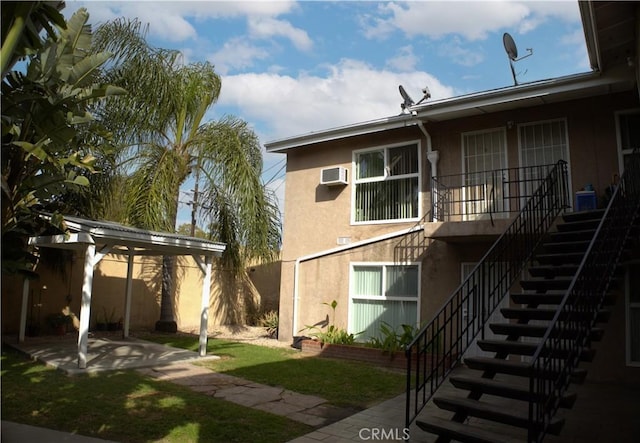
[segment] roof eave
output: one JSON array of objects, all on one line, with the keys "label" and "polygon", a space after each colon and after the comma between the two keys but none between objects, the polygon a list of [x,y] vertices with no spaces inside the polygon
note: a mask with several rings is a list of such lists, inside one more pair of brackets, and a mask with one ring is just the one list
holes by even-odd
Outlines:
[{"label": "roof eave", "polygon": [[[546,103],[556,95],[571,93],[581,96],[589,96],[593,94],[593,89],[627,81],[627,74],[623,72],[609,72],[606,77],[597,71],[589,72],[517,85],[424,103],[410,108],[408,113],[397,116],[295,136],[270,142],[265,144],[267,152],[280,153],[293,149],[319,143],[381,131],[414,125],[421,120],[441,121],[488,112],[488,108],[499,106],[508,109],[521,107],[528,102]],[[461,111],[470,111],[463,115]]]},{"label": "roof eave", "polygon": [[265,143],[266,152],[281,153],[290,149],[323,142],[377,132],[390,130],[415,125],[415,122],[410,114],[400,114],[400,115],[334,128],[322,131],[308,133]]}]

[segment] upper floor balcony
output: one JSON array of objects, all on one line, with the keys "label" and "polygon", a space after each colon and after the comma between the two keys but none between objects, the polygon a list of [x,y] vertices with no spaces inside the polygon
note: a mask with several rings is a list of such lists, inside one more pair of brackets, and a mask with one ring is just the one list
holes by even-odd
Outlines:
[{"label": "upper floor balcony", "polygon": [[431,238],[449,241],[492,240],[505,230],[513,216],[518,213],[553,168],[554,164],[535,166],[501,169],[486,171],[439,176],[431,178],[431,209],[432,223],[425,224],[425,234]]}]

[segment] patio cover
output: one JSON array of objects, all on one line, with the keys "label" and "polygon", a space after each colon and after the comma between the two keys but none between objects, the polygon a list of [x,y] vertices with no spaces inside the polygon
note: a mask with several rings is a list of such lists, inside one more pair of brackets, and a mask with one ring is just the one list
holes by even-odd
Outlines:
[{"label": "patio cover", "polygon": [[[125,302],[124,337],[129,335],[130,310],[132,293],[133,258],[137,255],[164,256],[192,255],[203,275],[203,279],[201,299],[199,353],[200,357],[206,355],[209,300],[211,279],[212,257],[221,255],[227,245],[198,238],[168,233],[156,232],[129,227],[113,222],[97,221],[71,216],[63,216],[68,229],[68,234],[31,237],[28,244],[39,248],[46,247],[80,250],[84,250],[85,254],[78,342],[78,367],[85,370],[87,363],[87,352],[94,267],[105,256],[110,253],[128,255],[128,263]],[[25,278],[23,289],[20,323],[19,341],[23,343],[25,336],[28,302],[29,282]]]}]

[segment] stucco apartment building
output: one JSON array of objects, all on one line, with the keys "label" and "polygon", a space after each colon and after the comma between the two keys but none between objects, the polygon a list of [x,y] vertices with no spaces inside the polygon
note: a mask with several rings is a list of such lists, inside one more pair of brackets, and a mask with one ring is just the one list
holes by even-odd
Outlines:
[{"label": "stucco apartment building", "polygon": [[[638,2],[581,2],[580,7],[592,70],[585,73],[525,83],[441,100],[425,100],[418,104],[410,104],[398,115],[290,137],[265,144],[268,152],[287,155],[280,305],[280,341],[307,334],[306,326],[325,323],[332,310],[324,304],[336,300],[335,324],[365,340],[378,333],[380,323],[421,325],[429,320],[503,231],[555,163],[563,159],[568,165],[570,212],[591,206],[594,192],[598,208],[606,204],[609,192],[624,170],[625,159],[640,143],[640,124],[638,38]],[[625,323],[617,325],[625,345],[623,365],[640,364],[640,309],[637,297],[619,303],[624,312]],[[638,264],[629,264],[629,276],[638,275]]]},{"label": "stucco apartment building", "polygon": [[[400,330],[402,323],[424,328],[405,352],[410,357],[405,427],[414,422],[423,430],[460,441],[502,441],[505,434],[485,434],[487,427],[469,427],[469,417],[520,429],[519,438],[534,442],[560,432],[565,419],[557,417],[557,409],[571,407],[576,397],[566,393],[572,383],[583,380],[587,363],[590,380],[640,384],[640,256],[637,225],[640,207],[640,119],[639,82],[640,11],[639,2],[579,2],[591,70],[585,73],[518,84],[512,86],[439,100],[425,97],[416,103],[401,89],[402,114],[296,136],[265,144],[268,152],[286,154],[287,161],[281,279],[279,340],[309,335],[309,326],[324,327],[330,322],[365,341],[379,334],[382,321]],[[445,380],[469,394],[466,398],[438,398],[436,391]],[[440,409],[453,412],[450,420],[419,415],[431,397]],[[474,378],[455,376],[451,372],[461,360],[474,374]],[[519,402],[518,407],[498,402],[504,400]],[[336,300],[335,314],[327,305]],[[504,42],[509,54],[508,34]]]}]

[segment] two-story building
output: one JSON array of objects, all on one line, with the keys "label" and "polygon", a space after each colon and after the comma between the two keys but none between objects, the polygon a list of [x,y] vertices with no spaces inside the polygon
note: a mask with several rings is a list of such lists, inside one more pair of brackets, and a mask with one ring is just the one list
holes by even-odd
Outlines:
[{"label": "two-story building", "polygon": [[[639,55],[640,8],[637,2],[579,2],[592,71],[444,99],[408,103],[402,114],[287,138],[266,144],[267,151],[287,155],[280,305],[280,341],[307,334],[309,325],[326,325],[329,320],[365,341],[379,333],[383,321],[393,326],[429,324],[420,340],[407,352],[417,352],[424,364],[417,363],[416,381],[407,400],[407,425],[413,421],[434,390],[451,368],[443,360],[428,362],[427,353],[436,348],[454,359],[493,351],[499,363],[469,359],[464,362],[484,372],[483,381],[458,383],[472,392],[466,402],[442,401],[442,407],[456,412],[453,421],[461,422],[474,414],[528,429],[530,442],[559,431],[554,416],[577,364],[588,354],[581,351],[597,334],[588,333],[598,314],[584,324],[580,321],[600,309],[604,294],[616,286],[620,290],[604,335],[608,338],[601,364],[592,366],[589,373],[602,379],[639,381],[640,353],[640,256],[629,239],[636,238],[637,206],[627,204],[637,196],[638,177],[630,176],[632,152],[640,147]],[[595,208],[606,209],[603,227],[574,225],[578,231],[561,237],[545,252],[540,243],[531,244],[521,266],[513,266],[513,254],[531,237],[542,243],[558,222],[543,219],[559,201],[562,212],[577,212]],[[530,409],[520,418],[492,412],[476,401],[484,392],[527,401]],[[525,376],[524,387],[508,387],[485,380],[501,373]],[[624,233],[625,254],[597,255],[613,241],[612,232]],[[423,429],[466,440],[443,425],[422,423]],[[516,240],[507,253],[495,253],[494,241],[506,242],[504,232]],[[497,334],[506,335],[507,344],[486,340],[490,327]],[[562,190],[549,191],[566,163]],[[600,277],[600,260],[617,260]],[[420,375],[426,366],[441,366],[442,372]],[[491,325],[493,315],[503,316],[508,323]],[[502,296],[516,289],[524,292],[519,298]],[[337,301],[334,319],[328,306],[333,300]],[[586,306],[584,300],[598,298],[597,304]],[[613,285],[618,267],[624,275]],[[523,363],[503,362],[514,357]],[[594,289],[605,279],[604,289]]]},{"label": "two-story building", "polygon": [[607,189],[623,170],[623,157],[640,142],[640,115],[637,80],[637,4],[600,5],[595,3],[602,20],[620,15],[624,19],[606,26],[592,21],[593,17],[583,15],[592,72],[527,83],[440,100],[428,100],[398,115],[282,139],[266,144],[267,151],[287,155],[280,311],[280,340],[303,334],[305,326],[321,322],[330,311],[321,304],[337,300],[336,323],[365,339],[378,331],[380,322],[417,325],[427,320],[458,285],[467,268],[479,260],[504,227],[550,165],[561,159],[568,161],[571,193],[593,188],[602,207]]}]

